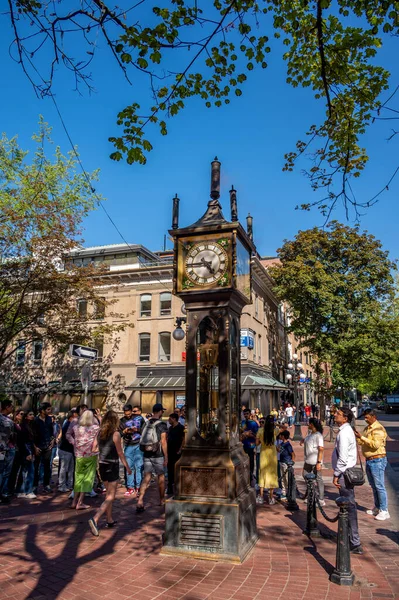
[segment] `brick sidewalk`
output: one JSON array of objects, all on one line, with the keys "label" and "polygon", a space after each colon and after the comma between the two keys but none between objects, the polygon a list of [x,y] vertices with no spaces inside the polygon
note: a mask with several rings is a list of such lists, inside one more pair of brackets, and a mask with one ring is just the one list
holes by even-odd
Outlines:
[{"label": "brick sidewalk", "polygon": [[[364,512],[372,503],[371,491],[366,485],[356,491],[359,508],[360,533],[365,552],[363,556],[353,556],[352,567],[357,580],[351,589],[330,584],[328,577],[335,562],[335,542],[327,537],[313,541],[301,533],[305,523],[305,505],[299,500],[300,511],[291,514],[280,504],[271,507],[265,505],[258,508],[259,543],[242,566],[159,556],[164,521],[158,505],[155,486],[151,486],[147,500],[147,511],[141,515],[135,514],[135,501],[124,497],[121,487],[115,509],[115,517],[118,521],[117,528],[110,530],[102,529],[99,539],[92,537],[86,524],[91,512],[70,511],[65,495],[46,496],[32,502],[15,500],[11,506],[0,506],[0,599],[25,600],[31,599],[96,600],[107,598],[114,600],[133,598],[140,600],[262,600],[268,598],[275,600],[347,600],[399,598],[399,564],[398,537],[389,521],[378,522]],[[322,473],[326,480],[326,512],[331,516],[337,513],[335,502],[336,490],[331,484],[331,471],[327,469]],[[336,532],[336,524],[331,526],[320,517],[321,530],[327,535]],[[299,486],[303,489],[300,474],[300,464],[303,459],[302,450],[297,447],[297,471]],[[328,468],[331,455],[331,444],[326,445],[326,462]],[[95,506],[101,503],[101,499],[88,500]]]}]

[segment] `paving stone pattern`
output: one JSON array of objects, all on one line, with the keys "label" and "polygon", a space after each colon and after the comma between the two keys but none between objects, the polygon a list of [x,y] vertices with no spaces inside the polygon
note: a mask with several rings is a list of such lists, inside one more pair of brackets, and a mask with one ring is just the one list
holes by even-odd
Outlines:
[{"label": "paving stone pattern", "polygon": [[[119,489],[114,515],[118,522],[116,529],[102,529],[99,538],[93,538],[86,523],[92,511],[71,511],[65,494],[42,495],[37,501],[15,500],[8,506],[0,506],[0,600],[100,600],[106,598],[117,600],[132,598],[139,600],[280,600],[326,600],[399,599],[399,538],[389,521],[378,522],[364,512],[373,503],[370,488],[365,486],[356,490],[361,538],[365,551],[364,555],[353,557],[352,567],[356,577],[355,585],[349,589],[329,583],[329,577],[335,562],[335,540],[336,524],[330,525],[320,516],[321,530],[327,537],[313,541],[303,534],[307,506],[299,500],[300,511],[290,514],[282,504],[258,506],[258,524],[260,539],[254,551],[241,566],[207,561],[160,556],[164,518],[158,503],[156,486],[152,485],[147,495],[147,510],[139,516],[135,512],[135,500],[123,496],[123,488]],[[334,500],[337,496],[336,489],[329,483],[326,489],[327,513],[332,516],[338,512]],[[304,489],[301,477],[302,449],[297,447],[297,475],[300,489]],[[327,444],[326,455],[327,466],[331,458],[331,444]],[[331,469],[322,471],[326,481],[331,481]],[[88,499],[94,508],[101,503],[101,498]]]}]

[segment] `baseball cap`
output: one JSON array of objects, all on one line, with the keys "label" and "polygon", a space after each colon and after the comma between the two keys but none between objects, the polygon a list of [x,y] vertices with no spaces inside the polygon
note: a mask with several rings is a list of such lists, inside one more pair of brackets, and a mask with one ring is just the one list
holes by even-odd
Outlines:
[{"label": "baseball cap", "polygon": [[153,413],[161,411],[161,410],[164,411],[166,410],[161,403],[157,403],[153,405],[152,413],[153,411]]}]

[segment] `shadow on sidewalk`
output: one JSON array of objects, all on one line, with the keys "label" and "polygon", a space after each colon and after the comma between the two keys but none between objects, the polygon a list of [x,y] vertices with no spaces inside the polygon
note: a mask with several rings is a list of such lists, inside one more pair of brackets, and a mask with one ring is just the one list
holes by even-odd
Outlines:
[{"label": "shadow on sidewalk", "polygon": [[398,545],[399,545],[399,533],[387,529],[379,528],[375,532],[379,535],[385,536]]}]

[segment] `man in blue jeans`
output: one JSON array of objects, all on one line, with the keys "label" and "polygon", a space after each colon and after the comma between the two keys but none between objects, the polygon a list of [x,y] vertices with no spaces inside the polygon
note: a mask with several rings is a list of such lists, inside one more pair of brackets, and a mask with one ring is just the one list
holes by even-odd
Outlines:
[{"label": "man in blue jeans", "polygon": [[128,464],[132,472],[131,475],[126,474],[126,485],[127,489],[124,496],[131,496],[138,495],[142,479],[143,467],[144,462],[143,453],[140,449],[140,444],[141,434],[145,424],[145,420],[141,413],[141,409],[138,405],[133,407],[127,403],[123,408],[124,414],[120,422],[120,432],[123,439],[124,447],[124,453]]},{"label": "man in blue jeans", "polygon": [[383,521],[389,519],[390,515],[388,511],[388,499],[384,481],[385,471],[387,465],[386,446],[387,433],[385,429],[377,419],[376,413],[371,409],[364,410],[364,418],[367,424],[362,434],[356,431],[354,432],[366,461],[366,471],[367,477],[373,492],[374,502],[374,507],[366,511],[368,515],[373,515],[376,520]]}]

